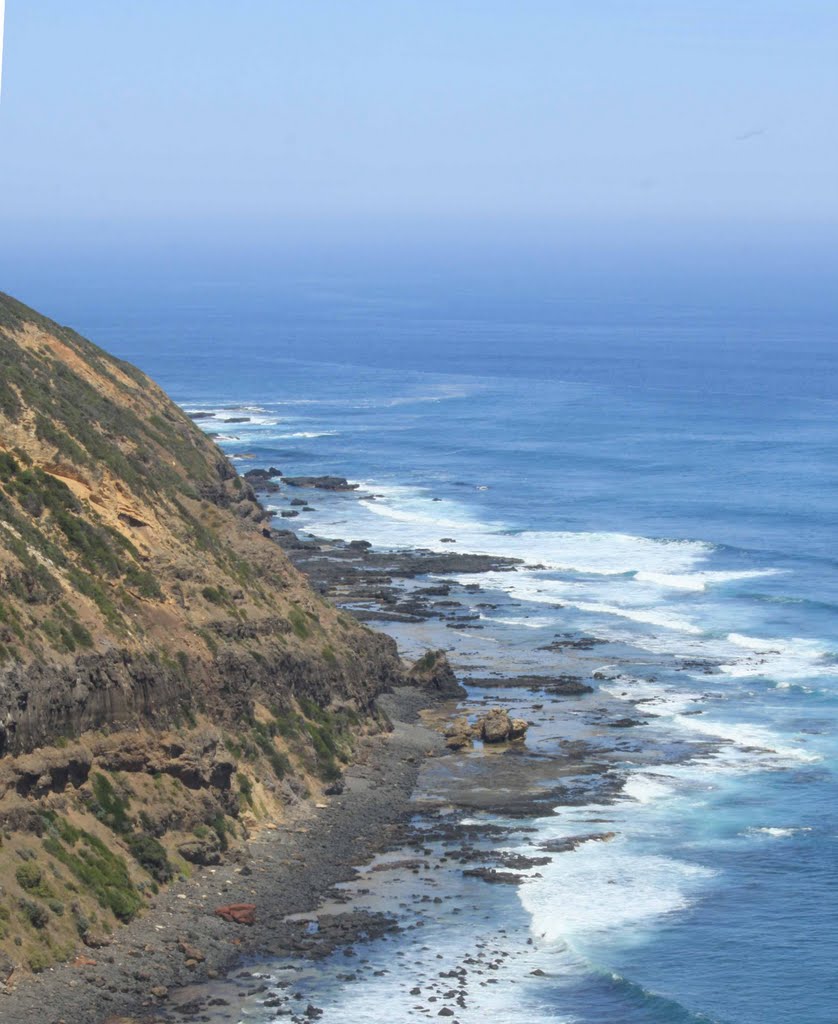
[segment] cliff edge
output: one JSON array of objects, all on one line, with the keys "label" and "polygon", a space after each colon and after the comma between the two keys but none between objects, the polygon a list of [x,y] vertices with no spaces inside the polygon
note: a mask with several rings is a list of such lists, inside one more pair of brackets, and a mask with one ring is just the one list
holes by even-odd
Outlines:
[{"label": "cliff edge", "polygon": [[266,515],[249,486],[210,439],[142,372],[7,296],[0,293],[0,985],[13,968],[39,970],[87,945],[105,944],[116,925],[136,915],[161,884],[199,864],[215,863],[261,819],[281,820],[285,808],[337,781],[360,736],[383,727],[374,709],[374,697],[403,676],[394,642],[362,626],[315,595],[270,537]]}]

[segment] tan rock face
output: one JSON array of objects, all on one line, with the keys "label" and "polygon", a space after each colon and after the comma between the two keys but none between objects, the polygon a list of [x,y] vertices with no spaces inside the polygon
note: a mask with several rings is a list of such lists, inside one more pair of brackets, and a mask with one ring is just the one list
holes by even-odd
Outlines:
[{"label": "tan rock face", "polygon": [[[7,969],[43,971],[83,942],[97,948],[119,924],[142,912],[154,885],[165,885],[182,862],[213,864],[267,818],[340,776],[361,735],[387,726],[371,714],[376,695],[405,676],[394,641],[363,627],[316,595],[274,541],[253,490],[206,434],[142,372],[0,292],[0,896],[0,988]],[[446,663],[429,664],[428,685],[446,685]],[[31,919],[2,913],[7,900],[32,908]],[[81,870],[92,857],[96,872]],[[235,911],[244,923],[252,911]]]},{"label": "tan rock face", "polygon": [[514,718],[511,722],[510,732],[508,738],[511,740],[519,739],[524,737],[528,728],[528,724],[526,720]]},{"label": "tan rock face", "polygon": [[459,750],[471,746],[472,742],[472,728],[468,721],[467,717],[461,716],[453,721],[445,730],[444,734],[446,741],[446,748],[453,750]]},{"label": "tan rock face", "polygon": [[[394,643],[341,616],[316,595],[262,529],[266,517],[253,492],[214,443],[144,373],[0,293],[0,754],[21,753],[88,730],[150,724],[160,728],[199,703],[216,719],[239,720],[257,699],[274,706],[292,692],[326,705],[340,698],[367,707],[374,694],[401,672]],[[447,679],[444,660],[430,673],[440,685]]]},{"label": "tan rock face", "polygon": [[483,741],[490,744],[503,742],[508,739],[511,729],[511,721],[508,711],[499,708],[495,708],[486,713],[479,721],[480,736]]},{"label": "tan rock face", "polygon": [[496,744],[523,738],[527,730],[527,722],[521,719],[512,719],[508,710],[495,707],[482,716],[475,725],[475,732],[486,744]]}]

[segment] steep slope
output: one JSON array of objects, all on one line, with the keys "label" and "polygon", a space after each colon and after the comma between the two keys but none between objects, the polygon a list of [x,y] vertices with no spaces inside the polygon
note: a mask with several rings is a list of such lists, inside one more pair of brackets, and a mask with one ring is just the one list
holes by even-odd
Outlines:
[{"label": "steep slope", "polygon": [[379,727],[372,709],[375,695],[402,675],[393,641],[364,628],[320,599],[271,540],[264,510],[220,450],[139,370],[0,293],[0,827],[7,834],[0,851],[0,975],[4,948],[35,969],[71,952],[78,937],[89,940],[136,913],[149,889],[192,862],[209,862],[258,815],[281,815],[283,807],[324,780],[336,779],[359,734]]}]

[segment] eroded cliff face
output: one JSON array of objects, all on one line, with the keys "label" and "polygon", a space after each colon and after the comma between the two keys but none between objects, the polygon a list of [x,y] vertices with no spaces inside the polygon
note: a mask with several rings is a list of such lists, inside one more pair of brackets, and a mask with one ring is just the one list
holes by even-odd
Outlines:
[{"label": "eroded cliff face", "polygon": [[[360,735],[381,727],[373,711],[374,696],[403,676],[394,642],[361,626],[317,596],[270,538],[266,514],[223,454],[147,376],[73,333],[0,293],[0,828],[7,832],[0,854],[0,949],[38,969],[138,912],[148,891],[187,864],[213,858],[241,833],[241,820],[281,814],[284,806],[338,776]],[[94,882],[85,864],[98,857]],[[74,891],[72,912],[63,904]]]}]

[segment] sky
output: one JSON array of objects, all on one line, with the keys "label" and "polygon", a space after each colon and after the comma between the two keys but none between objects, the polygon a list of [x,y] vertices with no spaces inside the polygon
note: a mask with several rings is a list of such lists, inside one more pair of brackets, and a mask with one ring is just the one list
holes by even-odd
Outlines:
[{"label": "sky", "polygon": [[688,247],[710,265],[719,239],[729,239],[718,272],[771,252],[779,272],[804,260],[824,266],[820,252],[838,238],[838,59],[838,4],[829,0],[206,0],[7,0],[0,126],[0,274],[8,287],[23,287],[52,261],[69,278],[90,272],[78,254],[98,250],[103,264],[143,251],[146,264],[175,265],[189,250],[232,262],[258,250],[328,249],[406,251],[412,247],[463,263],[463,253],[555,250],[563,245],[569,265],[583,246],[629,266],[636,245]]}]

